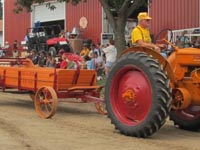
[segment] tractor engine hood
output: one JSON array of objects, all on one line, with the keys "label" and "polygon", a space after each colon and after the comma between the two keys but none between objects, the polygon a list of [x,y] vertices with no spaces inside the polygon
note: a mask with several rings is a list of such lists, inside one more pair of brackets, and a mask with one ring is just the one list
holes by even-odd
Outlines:
[{"label": "tractor engine hood", "polygon": [[199,66],[200,60],[200,50],[195,48],[183,48],[185,49],[180,49],[177,51],[176,60],[178,60],[177,62],[181,65],[186,66],[184,65],[189,66]]}]

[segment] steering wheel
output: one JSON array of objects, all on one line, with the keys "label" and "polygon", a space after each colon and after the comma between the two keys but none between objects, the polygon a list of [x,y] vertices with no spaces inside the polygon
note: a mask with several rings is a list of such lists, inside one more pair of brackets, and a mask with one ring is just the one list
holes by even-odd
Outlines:
[{"label": "steering wheel", "polygon": [[[154,39],[155,43],[159,43],[157,44],[162,43],[168,44],[170,43],[166,43],[166,39],[168,42],[172,42],[173,33],[171,29],[167,28],[166,28],[162,30],[155,36],[155,41]],[[170,35],[169,37],[167,36]]]},{"label": "steering wheel", "polygon": [[[176,49],[178,48],[172,43],[173,33],[171,29],[167,28],[166,28],[162,30],[156,35],[155,39],[155,43],[158,44],[164,44],[165,46],[166,47],[162,49],[162,53],[163,52],[168,56]],[[170,44],[170,49],[169,47]]]}]

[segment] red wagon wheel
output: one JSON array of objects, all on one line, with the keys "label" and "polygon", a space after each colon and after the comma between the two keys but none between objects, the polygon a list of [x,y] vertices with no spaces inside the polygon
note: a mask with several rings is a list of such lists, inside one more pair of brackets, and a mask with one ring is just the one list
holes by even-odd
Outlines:
[{"label": "red wagon wheel", "polygon": [[[102,103],[98,102],[100,103],[95,103],[95,106],[99,114],[106,115],[107,113],[106,106],[104,102],[103,103],[101,102]],[[105,100],[104,92],[105,94],[105,88],[103,88],[105,87],[101,88],[99,92],[100,94],[100,98],[104,99]]]},{"label": "red wagon wheel", "polygon": [[95,106],[99,114],[106,115],[107,113],[106,107],[105,103],[95,103]]},{"label": "red wagon wheel", "polygon": [[36,94],[34,103],[35,107],[36,110],[41,118],[50,118],[56,113],[57,107],[57,95],[55,91],[52,87],[51,87],[46,86],[42,87],[38,90]]}]

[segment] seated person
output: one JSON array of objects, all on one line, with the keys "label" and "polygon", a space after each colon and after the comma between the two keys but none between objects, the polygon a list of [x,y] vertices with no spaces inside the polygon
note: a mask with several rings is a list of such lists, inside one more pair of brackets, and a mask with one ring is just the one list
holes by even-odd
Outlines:
[{"label": "seated person", "polygon": [[84,56],[83,59],[83,60],[80,65],[81,67],[81,69],[87,69],[87,60]]},{"label": "seated person", "polygon": [[38,60],[38,66],[43,67],[46,65],[46,54],[44,50],[40,51],[40,52]]},{"label": "seated person", "polygon": [[47,53],[46,67],[48,67],[52,68],[56,67],[56,63],[55,58],[50,54],[52,53]]},{"label": "seated person", "polygon": [[30,59],[31,59],[34,65],[38,64],[38,58],[39,58],[37,54],[37,51],[34,49],[32,49],[29,56],[27,57]]},{"label": "seated person", "polygon": [[83,47],[83,48],[80,53],[80,56],[84,57],[88,56],[89,52],[89,50],[86,46],[85,44]]},{"label": "seated person", "polygon": [[[138,24],[132,31],[131,36],[131,40],[133,45],[137,45],[147,47],[152,49],[158,52],[162,51],[161,50],[160,48],[166,46],[163,44],[154,44],[152,43],[152,39],[151,39],[149,30],[150,22],[150,21],[152,18],[148,16],[147,12],[143,12],[139,13],[137,17],[138,19]],[[165,57],[167,57],[168,56],[164,53],[160,53]]]},{"label": "seated person", "polygon": [[60,64],[60,68],[65,69],[76,69],[76,63],[74,61],[70,61],[64,53],[62,56],[62,60]]},{"label": "seated person", "polygon": [[67,59],[65,55],[63,53],[62,58],[62,60],[60,64],[60,68],[65,69],[67,69]]}]

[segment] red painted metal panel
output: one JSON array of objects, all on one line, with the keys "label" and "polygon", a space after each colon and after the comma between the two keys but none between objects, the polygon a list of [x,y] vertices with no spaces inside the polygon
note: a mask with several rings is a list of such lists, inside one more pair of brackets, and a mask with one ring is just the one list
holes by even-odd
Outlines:
[{"label": "red painted metal panel", "polygon": [[[199,9],[200,4],[199,0],[151,0],[150,10],[150,14],[153,18],[151,24],[151,33],[156,34],[164,28],[178,29],[191,28],[199,27],[200,18]],[[74,26],[79,26],[79,21],[82,16],[86,17],[88,21],[88,25],[86,29],[83,30],[83,37],[91,39],[95,42],[100,41],[100,37],[102,30],[102,8],[100,3],[96,0],[90,0],[85,3],[81,3],[76,6],[70,4],[66,4],[66,30],[67,28],[70,32]],[[17,0],[5,0],[5,40],[11,43],[16,39],[19,41],[23,40],[24,36],[26,32],[26,28],[30,27],[30,13],[23,12],[19,14],[13,14],[14,2]]]},{"label": "red painted metal panel", "polygon": [[[83,38],[85,38],[92,39],[95,43],[100,41],[100,37],[102,30],[102,8],[100,3],[96,0],[90,0],[85,3],[81,3],[76,6],[74,6],[70,4],[66,4],[66,29],[68,29],[68,31],[72,31],[73,26],[79,26],[79,21],[82,16],[86,17],[88,21],[88,25],[86,29],[83,30]],[[15,39],[19,41],[23,40],[27,28],[30,27],[30,22],[31,18],[30,13],[24,12],[19,13],[21,14],[14,14],[13,12],[14,6],[14,2],[17,0],[6,0],[5,3],[5,40],[12,44],[13,43]]]},{"label": "red painted metal panel", "polygon": [[100,38],[102,30],[102,9],[101,4],[97,1],[99,0],[90,0],[85,3],[81,3],[75,6],[74,6],[70,4],[66,4],[66,29],[71,32],[74,26],[79,26],[79,21],[82,16],[86,17],[88,21],[88,25],[86,29],[83,30],[83,37],[85,38],[92,39],[92,41],[96,43],[100,41]]},{"label": "red painted metal panel", "polygon": [[14,6],[14,2],[17,0],[5,0],[4,4],[5,6],[5,25],[5,41],[8,41],[12,49],[13,45],[14,40],[23,41],[26,33],[26,30],[29,26],[30,28],[30,13],[24,12],[19,13],[21,14],[16,14],[13,12]]},{"label": "red painted metal panel", "polygon": [[199,0],[151,0],[150,9],[149,9],[151,17],[153,18],[151,22],[151,33],[156,34],[160,31],[165,28],[176,29],[195,28],[200,26],[199,22],[200,17],[199,10],[200,3]]}]

